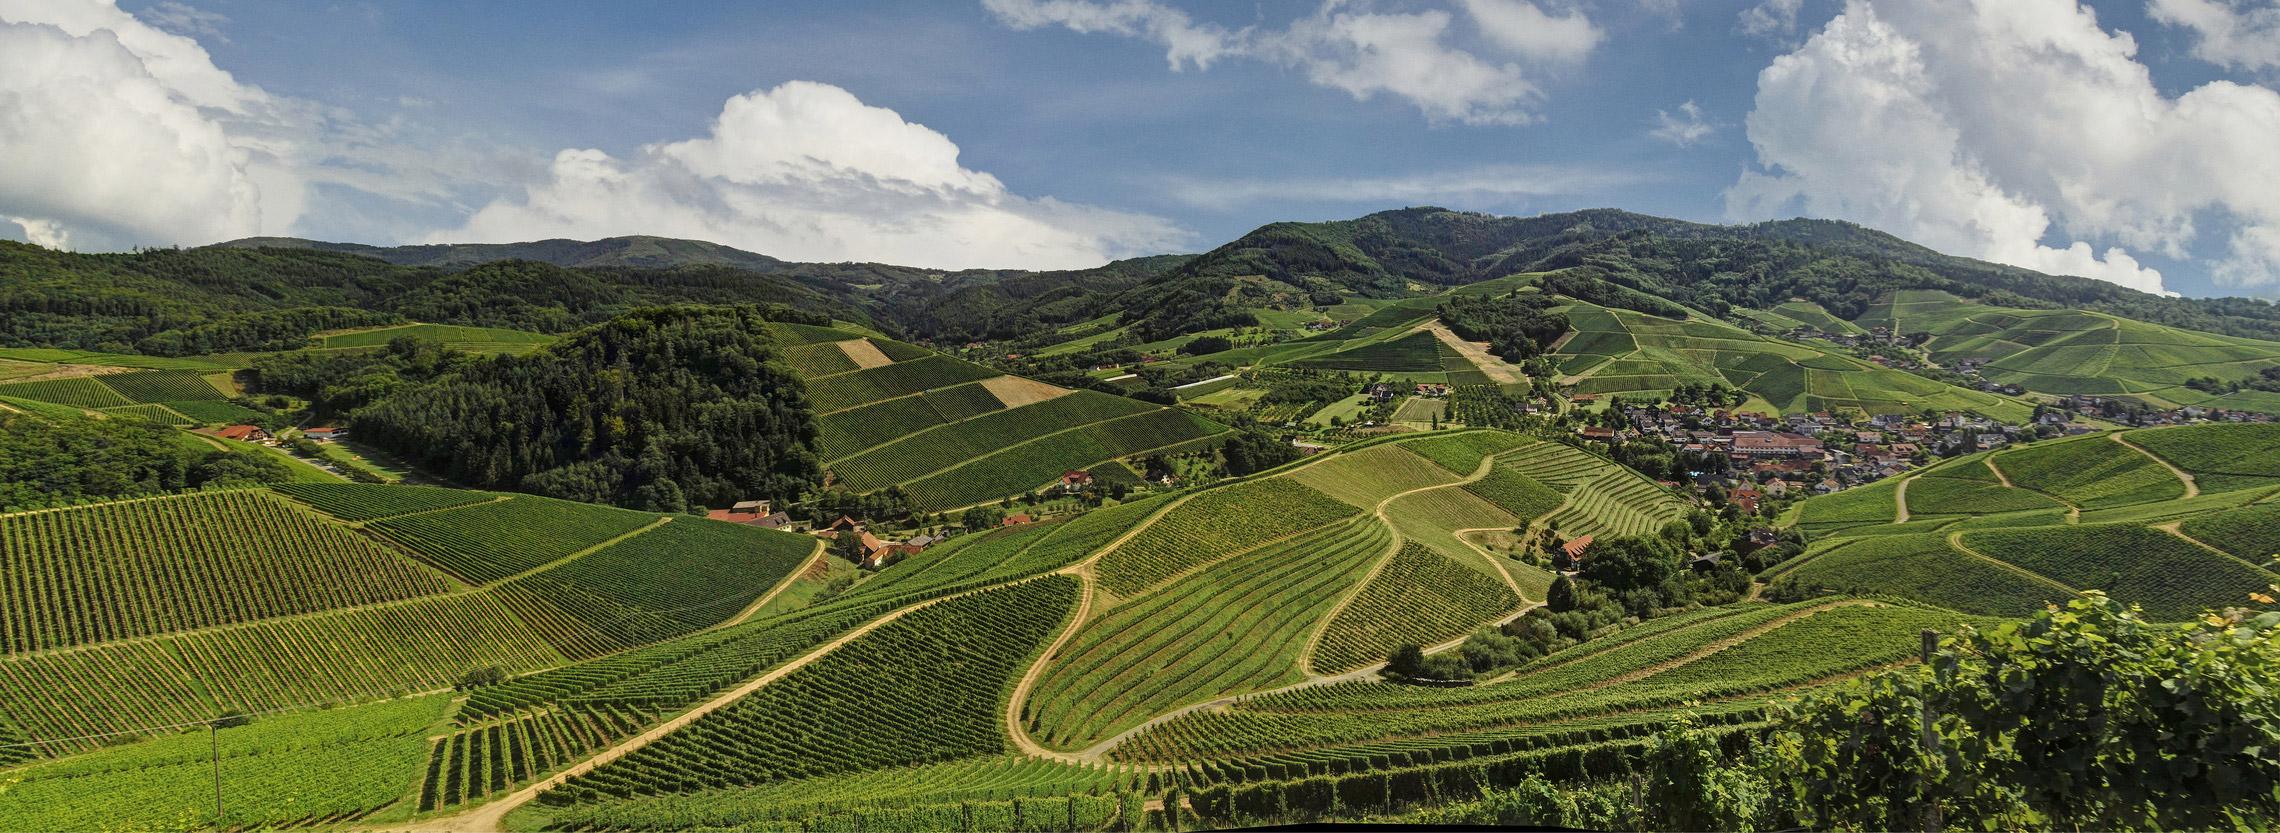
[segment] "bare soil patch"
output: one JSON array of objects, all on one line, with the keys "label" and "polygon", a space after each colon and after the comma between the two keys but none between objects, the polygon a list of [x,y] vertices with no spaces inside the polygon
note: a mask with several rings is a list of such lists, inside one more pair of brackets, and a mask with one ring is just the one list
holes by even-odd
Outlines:
[{"label": "bare soil patch", "polygon": [[994,395],[1009,409],[1045,401],[1069,394],[1069,390],[1045,383],[1016,376],[999,376],[979,382]]},{"label": "bare soil patch", "polygon": [[861,368],[867,369],[892,364],[892,359],[886,355],[874,344],[866,339],[849,339],[835,342],[842,351]]}]

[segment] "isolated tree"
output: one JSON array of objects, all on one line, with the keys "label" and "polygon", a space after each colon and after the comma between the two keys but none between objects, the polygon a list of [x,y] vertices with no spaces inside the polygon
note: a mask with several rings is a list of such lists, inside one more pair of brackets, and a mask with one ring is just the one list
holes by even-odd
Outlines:
[{"label": "isolated tree", "polygon": [[1584,562],[1581,574],[1606,590],[1618,592],[1635,589],[1656,587],[1679,570],[1678,555],[1664,538],[1619,538],[1595,543]]},{"label": "isolated tree", "polygon": [[969,531],[978,532],[1000,526],[1006,516],[1006,512],[1000,508],[985,506],[978,506],[967,509],[961,519],[961,524]]},{"label": "isolated tree", "polygon": [[1546,597],[1546,607],[1554,613],[1573,610],[1577,607],[1578,601],[1575,585],[1570,577],[1564,574],[1557,577],[1548,590]]},{"label": "isolated tree", "polygon": [[1403,677],[1416,676],[1424,669],[1425,657],[1420,646],[1413,644],[1404,644],[1394,649],[1389,656],[1386,670],[1392,674]]}]

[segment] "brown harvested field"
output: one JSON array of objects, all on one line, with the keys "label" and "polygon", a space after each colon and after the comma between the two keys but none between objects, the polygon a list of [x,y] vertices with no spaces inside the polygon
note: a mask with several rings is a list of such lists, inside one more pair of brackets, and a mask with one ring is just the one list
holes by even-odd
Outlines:
[{"label": "brown harvested field", "polygon": [[984,380],[980,383],[1001,401],[1009,409],[1057,398],[1071,391],[1046,383],[1014,376],[1000,376]]},{"label": "brown harvested field", "polygon": [[1465,341],[1437,320],[1425,326],[1441,341],[1456,351],[1479,369],[1494,382],[1509,384],[1522,382],[1525,378],[1518,368],[1488,350],[1486,343]]},{"label": "brown harvested field", "polygon": [[835,342],[844,353],[861,368],[867,369],[891,364],[892,360],[874,344],[866,339],[850,339]]}]

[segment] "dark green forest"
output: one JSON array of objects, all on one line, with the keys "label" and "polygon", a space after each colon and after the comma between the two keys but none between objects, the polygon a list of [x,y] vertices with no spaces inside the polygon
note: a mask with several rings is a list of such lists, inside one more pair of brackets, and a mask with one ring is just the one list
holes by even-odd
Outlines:
[{"label": "dark green forest", "polygon": [[1459,294],[1437,308],[1437,316],[1461,339],[1489,343],[1491,350],[1506,361],[1519,362],[1540,354],[1569,329],[1569,322],[1564,314],[1547,310],[1550,300],[1539,295],[1522,296],[1516,295],[1494,298]]},{"label": "dark green forest", "polygon": [[289,478],[288,464],[273,455],[251,452],[232,452],[211,448],[173,428],[125,418],[104,419],[59,417],[0,411],[0,507],[29,508],[66,505],[89,500],[154,495],[202,486],[250,485],[282,482]]},{"label": "dark green forest", "polygon": [[820,482],[820,465],[813,449],[816,430],[802,381],[780,361],[766,323],[773,317],[802,317],[781,308],[684,306],[641,310],[575,333],[529,355],[475,359],[424,382],[405,382],[356,412],[351,424],[354,435],[462,483],[659,511],[675,511],[751,498],[790,500]]},{"label": "dark green forest", "polygon": [[2050,275],[1947,255],[1847,222],[1804,219],[1734,226],[1699,224],[1604,209],[1525,217],[1504,217],[1425,207],[1383,212],[1348,221],[1271,224],[1189,261],[1144,292],[1129,293],[1118,307],[1144,340],[1254,322],[1246,307],[1258,305],[1256,277],[1306,293],[1350,293],[1370,297],[1400,297],[1411,280],[1435,289],[1517,274],[1594,267],[1607,281],[1723,316],[1730,306],[1767,307],[1798,297],[1814,300],[1841,317],[1855,317],[1880,295],[1899,289],[1935,289],[1996,305],[2097,310],[2151,322],[2223,334],[2280,340],[2280,306],[2250,298],[2166,298],[2087,278]]}]

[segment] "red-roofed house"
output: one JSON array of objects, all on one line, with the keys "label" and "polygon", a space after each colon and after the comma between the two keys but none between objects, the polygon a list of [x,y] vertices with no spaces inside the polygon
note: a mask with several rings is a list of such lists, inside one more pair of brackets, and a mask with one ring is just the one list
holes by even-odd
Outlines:
[{"label": "red-roofed house", "polygon": [[331,426],[320,426],[303,429],[302,434],[309,439],[323,441],[330,441],[346,437],[347,429]]},{"label": "red-roofed house", "polygon": [[1588,549],[1595,539],[1592,535],[1584,535],[1563,544],[1563,552],[1569,559],[1580,561],[1581,557]]},{"label": "red-roofed house", "polygon": [[215,431],[215,435],[225,439],[253,442],[268,440],[271,434],[259,426],[241,424],[228,426]]},{"label": "red-roofed house", "polygon": [[707,515],[708,519],[730,523],[755,526],[771,529],[780,529],[790,524],[791,520],[789,515],[783,512],[765,513],[754,511],[734,509],[708,510]]},{"label": "red-roofed house", "polygon": [[1757,513],[1761,493],[1756,489],[1748,486],[1744,486],[1734,490],[1729,496],[1729,501],[1740,509],[1743,513],[1752,514]]},{"label": "red-roofed house", "polygon": [[1000,525],[1006,527],[1029,524],[1035,521],[1029,514],[1013,514],[1005,517]]}]

